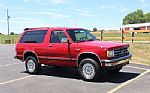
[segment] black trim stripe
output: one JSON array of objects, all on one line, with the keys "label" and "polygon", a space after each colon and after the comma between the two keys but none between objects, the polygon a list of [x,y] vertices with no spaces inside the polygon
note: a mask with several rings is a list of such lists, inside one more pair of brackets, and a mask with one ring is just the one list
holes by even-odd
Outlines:
[{"label": "black trim stripe", "polygon": [[73,61],[77,61],[77,59],[65,58],[59,58],[47,57],[38,57],[39,59],[52,60],[60,60]]}]

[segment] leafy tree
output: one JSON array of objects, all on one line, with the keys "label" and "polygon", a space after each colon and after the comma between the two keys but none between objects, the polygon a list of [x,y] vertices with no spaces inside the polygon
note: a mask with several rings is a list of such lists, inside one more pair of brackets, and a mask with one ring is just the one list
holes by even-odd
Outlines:
[{"label": "leafy tree", "polygon": [[150,22],[150,12],[144,14],[143,10],[137,9],[137,10],[126,15],[123,19],[123,25],[130,24],[143,23]]},{"label": "leafy tree", "polygon": [[10,32],[10,35],[14,35],[15,33],[14,32]]},{"label": "leafy tree", "polygon": [[147,12],[144,16],[144,20],[147,22],[150,22],[150,11],[148,14]]},{"label": "leafy tree", "polygon": [[93,28],[93,31],[96,32],[97,30],[97,28]]}]

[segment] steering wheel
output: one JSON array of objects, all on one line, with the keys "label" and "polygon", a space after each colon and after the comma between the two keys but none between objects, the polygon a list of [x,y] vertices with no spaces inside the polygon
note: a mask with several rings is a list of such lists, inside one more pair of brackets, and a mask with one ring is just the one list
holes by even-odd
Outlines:
[{"label": "steering wheel", "polygon": [[86,37],[82,37],[81,36],[80,41],[82,41],[86,40]]}]

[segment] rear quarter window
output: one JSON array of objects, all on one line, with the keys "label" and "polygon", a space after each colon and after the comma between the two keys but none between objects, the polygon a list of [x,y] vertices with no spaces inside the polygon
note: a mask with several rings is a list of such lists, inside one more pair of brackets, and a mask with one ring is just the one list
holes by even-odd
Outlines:
[{"label": "rear quarter window", "polygon": [[20,41],[20,43],[42,43],[44,39],[47,32],[47,30],[38,30],[36,31],[29,31],[25,32]]}]

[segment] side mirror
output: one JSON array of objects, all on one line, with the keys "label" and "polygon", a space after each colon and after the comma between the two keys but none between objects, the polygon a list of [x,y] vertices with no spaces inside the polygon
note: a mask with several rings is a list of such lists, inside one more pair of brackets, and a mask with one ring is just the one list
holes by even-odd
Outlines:
[{"label": "side mirror", "polygon": [[68,44],[72,44],[71,43],[68,39],[67,43],[68,41]]},{"label": "side mirror", "polygon": [[62,38],[61,41],[61,43],[68,43],[68,39],[66,38]]}]

